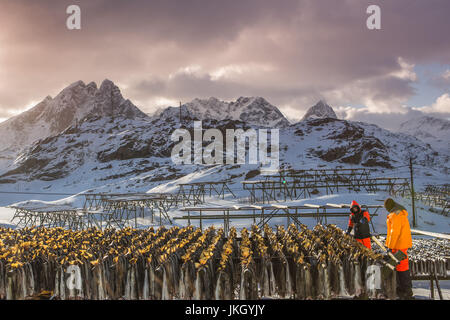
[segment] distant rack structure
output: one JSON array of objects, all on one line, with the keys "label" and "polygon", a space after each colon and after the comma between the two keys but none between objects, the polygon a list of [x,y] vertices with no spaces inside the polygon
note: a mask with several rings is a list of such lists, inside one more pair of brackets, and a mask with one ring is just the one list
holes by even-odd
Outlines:
[{"label": "distant rack structure", "polygon": [[219,197],[223,199],[227,191],[234,197],[236,197],[228,185],[230,181],[225,180],[223,181],[214,181],[183,183],[177,184],[178,188],[177,192],[173,193],[127,193],[123,194],[103,193],[94,193],[84,194],[85,198],[83,209],[88,210],[97,210],[101,209],[123,219],[134,219],[137,226],[137,217],[145,218],[145,208],[149,213],[153,224],[155,216],[159,214],[160,226],[163,218],[170,223],[172,223],[168,213],[169,210],[174,207],[203,204],[207,195]]},{"label": "distant rack structure", "polygon": [[429,194],[445,196],[449,197],[450,195],[450,184],[437,185],[433,185],[427,184],[424,191],[425,192]]},{"label": "distant rack structure", "polygon": [[177,194],[178,197],[182,202],[184,206],[187,203],[194,205],[205,202],[205,195],[216,196],[223,199],[225,198],[225,195],[228,191],[235,199],[236,196],[228,185],[232,182],[228,180],[224,180],[222,181],[208,181],[202,182],[182,183],[176,184],[179,188]]},{"label": "distant rack structure", "polygon": [[419,201],[431,207],[432,207],[431,211],[447,217],[450,216],[450,187],[449,183],[444,185],[427,185],[423,192],[414,192],[415,200]]},{"label": "distant rack structure", "polygon": [[249,199],[251,203],[268,203],[272,201],[281,201],[296,200],[302,198],[308,198],[322,190],[327,194],[333,194],[344,191],[360,192],[363,191],[370,193],[380,191],[384,191],[394,196],[403,196],[409,192],[410,188],[409,181],[405,178],[400,178],[392,177],[388,178],[378,177],[372,177],[370,169],[362,168],[354,168],[352,169],[321,169],[299,170],[280,170],[273,174],[268,175],[260,180],[248,180],[242,181],[243,188],[249,192]]},{"label": "distant rack structure", "polygon": [[236,197],[228,186],[229,181],[207,182],[184,183],[178,185],[178,191],[174,193],[85,193],[83,207],[77,208],[66,205],[58,205],[35,202],[8,206],[16,211],[12,219],[18,226],[25,227],[37,226],[56,227],[78,230],[94,227],[101,228],[123,228],[127,226],[138,227],[138,218],[144,218],[148,216],[153,224],[159,215],[159,225],[173,224],[168,212],[172,207],[203,204],[206,195],[224,198],[227,192],[231,193],[233,197]]},{"label": "distant rack structure", "polygon": [[178,205],[178,199],[175,194],[167,193],[125,193],[121,194],[93,193],[88,194],[84,194],[85,199],[83,207],[83,210],[102,210],[109,213],[114,217],[121,221],[124,220],[134,219],[135,225],[136,226],[138,217],[145,218],[145,209],[148,209],[152,223],[154,222],[155,214],[159,214],[161,225],[163,217],[169,221],[168,210],[174,205]]},{"label": "distant rack structure", "polygon": [[[179,210],[188,214],[180,217],[174,217],[174,220],[185,220],[190,226],[194,221],[198,221],[198,226],[202,229],[205,221],[213,220],[218,220],[223,221],[223,225],[225,232],[229,231],[232,220],[251,219],[254,224],[260,227],[267,223],[274,218],[286,218],[286,225],[293,223],[299,227],[301,224],[300,218],[315,218],[318,224],[327,224],[327,218],[334,217],[348,217],[350,205],[346,204],[338,204],[328,203],[324,205],[311,204],[293,205],[272,204],[260,206],[258,205],[240,206],[216,207],[186,207]],[[376,209],[369,215],[378,216],[377,211],[384,206],[380,205],[362,205],[362,209]],[[372,223],[372,230],[374,228]]]},{"label": "distant rack structure", "polygon": [[55,205],[49,204],[38,203],[34,204],[20,204],[8,206],[16,211],[11,221],[16,221],[17,226],[26,227],[38,226],[53,227],[60,227],[75,230],[79,230],[94,227],[102,228],[103,222],[105,222],[107,227],[123,227],[122,221],[110,213],[99,211],[92,211],[80,209],[65,205]]}]

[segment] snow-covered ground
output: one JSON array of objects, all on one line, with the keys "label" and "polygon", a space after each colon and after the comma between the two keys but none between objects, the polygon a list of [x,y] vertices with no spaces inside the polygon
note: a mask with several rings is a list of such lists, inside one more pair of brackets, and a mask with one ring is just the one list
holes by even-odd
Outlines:
[{"label": "snow-covered ground", "polygon": [[[430,281],[424,281],[413,281],[413,292],[415,299],[431,299],[431,290]],[[444,300],[450,300],[450,280],[440,280],[439,283],[441,290],[442,295]],[[440,299],[435,283],[433,283],[434,287],[434,295],[435,295],[434,299]]]},{"label": "snow-covered ground", "polygon": [[[13,214],[10,209],[4,207],[18,202],[30,200],[40,200],[48,203],[70,205],[76,208],[82,208],[84,201],[83,193],[88,192],[116,193],[143,192],[154,193],[172,193],[177,192],[179,183],[229,180],[233,181],[229,185],[236,198],[227,193],[224,200],[213,197],[207,197],[203,207],[209,207],[241,205],[248,205],[249,192],[243,189],[241,183],[245,178],[245,174],[255,169],[255,165],[245,165],[207,166],[183,165],[179,166],[180,178],[167,181],[153,181],[145,182],[145,178],[150,177],[152,173],[141,173],[131,177],[120,178],[105,182],[98,181],[94,186],[92,180],[84,181],[76,181],[77,173],[72,174],[70,178],[55,180],[50,182],[40,181],[22,182],[6,185],[0,185],[0,190],[14,193],[0,193],[0,223],[10,223]],[[344,193],[326,195],[322,189],[320,193],[311,198],[287,202],[282,204],[298,205],[309,204],[325,205],[326,203],[349,204],[354,200],[363,205],[382,205],[384,200],[390,196],[386,192],[370,193]],[[430,207],[416,201],[416,229],[433,232],[450,233],[450,217],[446,217],[430,211]],[[441,184],[448,183],[446,176],[436,174],[428,175],[421,170],[417,170],[415,181],[416,190],[420,190],[427,184]],[[382,234],[386,232],[386,218],[387,212],[383,209],[378,209],[372,222],[375,232]],[[326,221],[345,229],[347,225],[347,219],[343,217],[331,217]],[[409,211],[409,219],[412,226],[412,206],[410,198],[395,198]],[[398,172],[386,169],[375,174],[382,177],[399,176]],[[237,227],[241,228],[252,224],[253,220],[236,220],[231,222]],[[169,213],[171,217],[178,217],[186,214],[177,208],[172,208]],[[317,221],[313,218],[304,218],[300,221],[312,228]],[[215,225],[219,226],[223,224],[223,221],[204,220],[203,226]],[[269,221],[271,225],[284,224],[286,219],[280,218]],[[144,227],[152,224],[149,219],[141,219],[137,222]],[[182,225],[188,223],[177,219],[176,224]],[[407,171],[403,176],[407,177]]]},{"label": "snow-covered ground", "polygon": [[2,207],[0,207],[0,227],[15,227],[15,224],[12,223],[11,220],[13,218],[14,212],[15,210],[10,208]]},{"label": "snow-covered ground", "polygon": [[[223,178],[223,168],[212,167],[196,171],[176,180],[163,183],[153,183],[149,186],[136,189],[129,187],[129,180],[122,181],[116,184],[112,183],[97,188],[81,189],[84,185],[80,185],[61,187],[54,185],[46,190],[48,192],[74,194],[69,196],[42,194],[1,194],[0,203],[0,227],[16,227],[11,221],[14,214],[14,210],[5,206],[13,203],[33,199],[41,199],[33,201],[58,205],[70,205],[78,208],[83,206],[84,197],[79,194],[85,191],[106,192],[176,192],[178,183],[182,183],[194,181],[209,181]],[[362,205],[381,205],[389,194],[382,192],[377,193],[345,193],[328,195],[324,194],[319,194],[312,198],[286,202],[282,204],[293,205],[316,204],[324,205],[328,203],[349,203],[354,199]],[[434,232],[449,233],[450,229],[450,218],[429,211],[429,207],[416,202],[417,218],[417,229]],[[247,191],[243,190],[240,182],[244,179],[236,179],[230,186],[236,198],[227,193],[224,200],[216,197],[206,197],[206,203],[198,206],[207,207],[215,207],[239,205],[249,205],[247,200],[248,195]],[[413,290],[415,299],[431,299],[430,281],[413,281]],[[373,225],[373,232],[381,234],[386,233],[386,218],[387,212],[383,209],[378,209],[372,221]],[[157,227],[160,223],[158,218],[152,223],[149,216],[137,219],[139,227],[144,228],[151,226]],[[344,230],[347,226],[347,217],[329,217],[327,222],[338,226]],[[253,222],[252,218],[245,220],[231,220],[232,225],[239,230],[245,227],[250,227]],[[450,281],[439,281],[444,299],[450,300]],[[409,213],[409,219],[412,226],[412,212],[410,199],[395,198],[399,202],[405,206]],[[223,226],[223,220],[207,220],[203,221],[203,228],[213,225],[217,227]],[[169,211],[170,218],[179,217],[187,214],[178,208],[174,208]],[[316,224],[316,220],[312,218],[301,218],[301,222],[312,229]],[[274,218],[269,221],[270,226],[286,224],[286,218]],[[227,175],[238,174],[242,169],[232,168],[226,171]],[[175,225],[186,225],[188,221],[174,220]],[[440,298],[435,285],[435,300]],[[199,226],[198,220],[191,221],[195,226]],[[172,226],[165,223],[166,228]]]},{"label": "snow-covered ground", "polygon": [[[342,204],[349,204],[354,200],[363,205],[382,205],[384,200],[390,196],[386,193],[381,192],[377,193],[346,193],[326,195],[318,195],[312,198],[283,202],[283,204],[290,205],[298,205],[311,204],[324,205],[328,203]],[[443,233],[449,233],[450,229],[450,218],[429,211],[430,207],[416,201],[416,229],[427,231]],[[55,195],[35,194],[37,195],[20,194],[22,195],[8,195],[8,198],[3,198],[1,203],[3,206],[31,199],[39,199],[44,203],[64,205],[70,205],[76,208],[80,208],[83,206],[84,198],[81,194],[76,194],[66,197]],[[246,200],[249,194],[244,190],[240,190],[240,183],[235,183],[230,185],[232,190],[236,195],[236,199],[230,194],[226,195],[225,199],[219,199],[216,197],[206,197],[206,202],[198,207],[227,207],[236,205],[240,206],[249,204]],[[176,181],[172,181],[147,190],[139,190],[139,192],[174,192],[178,189],[175,184],[194,180],[196,181],[204,177],[204,172],[197,172],[191,174]],[[372,213],[378,214],[372,220],[374,232],[381,234],[386,233],[386,219],[387,213],[382,207],[376,211],[374,209],[368,210]],[[10,220],[13,215],[13,210],[5,207],[0,207],[0,223],[5,224],[11,224]],[[326,219],[329,224],[335,224],[341,228],[345,229],[347,225],[347,218],[343,217],[331,217]],[[412,220],[411,199],[395,198],[409,211],[409,219],[412,227]],[[253,219],[243,220],[232,220],[232,224],[239,229],[250,226],[253,222]],[[209,220],[207,219],[202,222],[204,228],[211,225],[220,226],[224,225],[222,220]],[[179,208],[172,208],[169,212],[171,218],[183,216],[187,214]],[[316,224],[315,218],[301,218],[301,222],[311,228]],[[272,225],[286,224],[286,218],[274,218],[268,223]],[[138,223],[143,227],[154,225],[149,219],[139,218]],[[185,225],[188,221],[176,220],[174,223],[178,225]],[[193,225],[199,225],[199,221],[193,221]],[[129,192],[132,190],[127,190],[124,192]]]}]

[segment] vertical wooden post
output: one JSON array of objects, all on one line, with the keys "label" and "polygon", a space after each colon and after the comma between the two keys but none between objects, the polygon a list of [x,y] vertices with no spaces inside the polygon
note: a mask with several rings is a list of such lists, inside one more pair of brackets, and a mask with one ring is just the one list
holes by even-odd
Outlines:
[{"label": "vertical wooden post", "polygon": [[431,299],[433,299],[434,301],[435,297],[434,292],[433,277],[430,274],[430,285],[431,295]]}]

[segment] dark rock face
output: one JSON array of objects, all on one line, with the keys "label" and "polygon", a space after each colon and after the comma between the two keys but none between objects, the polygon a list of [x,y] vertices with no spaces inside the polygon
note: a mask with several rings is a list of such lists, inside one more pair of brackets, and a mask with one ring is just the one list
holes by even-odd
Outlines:
[{"label": "dark rock face", "polygon": [[18,174],[20,173],[31,174],[35,172],[39,172],[40,170],[44,169],[51,160],[51,159],[42,158],[40,159],[31,157],[27,159],[18,167],[1,176],[2,177]]},{"label": "dark rock face", "polygon": [[[328,138],[336,140],[339,139],[350,141],[355,141],[360,139],[363,138],[364,134],[364,130],[362,127],[358,127],[345,122],[345,126],[344,129],[337,133],[328,135]],[[324,123],[329,123],[330,121],[326,122]]]},{"label": "dark rock face", "polygon": [[133,141],[129,141],[125,144],[120,146],[116,149],[112,148],[108,150],[102,151],[98,153],[97,158],[100,162],[107,162],[115,160],[126,160],[138,158],[147,158],[153,156],[170,156],[170,152],[168,155],[165,151],[159,153],[155,153],[151,150],[158,150],[157,141],[150,139],[147,145],[141,146]]},{"label": "dark rock face", "polygon": [[337,147],[335,148],[331,148],[324,152],[325,151],[320,150],[315,152],[316,155],[320,158],[324,160],[329,162],[338,160],[343,157],[347,154],[347,149],[344,147]]},{"label": "dark rock face", "polygon": [[336,122],[340,121],[340,120],[332,118],[315,118],[317,119],[311,118],[313,119],[307,119],[306,121],[309,126],[314,127],[319,127],[327,124]]},{"label": "dark rock face", "polygon": [[371,146],[377,145],[378,142],[367,139],[362,139],[357,145],[345,144],[335,148],[331,148],[325,151],[319,150],[314,152],[316,156],[326,161],[331,162],[335,161],[343,163],[371,167],[377,166],[387,168],[393,168],[390,163],[391,159],[387,155],[387,151],[385,147],[379,144],[379,147],[371,149]]},{"label": "dark rock face", "polygon": [[[388,155],[388,148],[377,138],[366,132],[363,125],[332,118],[323,118],[321,119],[311,119],[301,122],[294,126],[294,134],[297,136],[306,136],[319,134],[317,147],[310,150],[310,154],[323,160],[329,162],[336,162],[354,165],[359,165],[371,167],[376,166],[387,168],[392,168],[391,161]],[[330,145],[323,149],[321,145]],[[320,143],[325,140],[327,143]]]},{"label": "dark rock face", "polygon": [[253,178],[257,176],[261,173],[260,170],[251,170],[247,172],[245,176],[245,180],[248,180]]}]

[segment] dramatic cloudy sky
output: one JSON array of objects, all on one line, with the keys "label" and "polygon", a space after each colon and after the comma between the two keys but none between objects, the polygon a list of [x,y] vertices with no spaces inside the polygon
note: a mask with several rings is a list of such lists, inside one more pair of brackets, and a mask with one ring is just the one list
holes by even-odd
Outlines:
[{"label": "dramatic cloudy sky", "polygon": [[[425,113],[450,118],[450,0],[408,0],[386,1],[344,0],[340,1],[304,0],[141,0],[51,0],[0,0],[0,121],[29,108],[48,95],[54,96],[64,87],[78,80],[99,82],[108,77],[120,87],[124,95],[145,111],[150,112],[161,106],[178,105],[178,101],[186,102],[196,97],[205,98],[212,96],[232,101],[240,96],[262,96],[275,105],[290,119],[298,119],[319,99],[326,99],[342,118],[372,122],[393,128],[405,119]],[[81,30],[66,30],[66,7],[74,3],[81,7]],[[381,6],[381,30],[367,30],[366,25],[366,9],[371,3]]]}]

